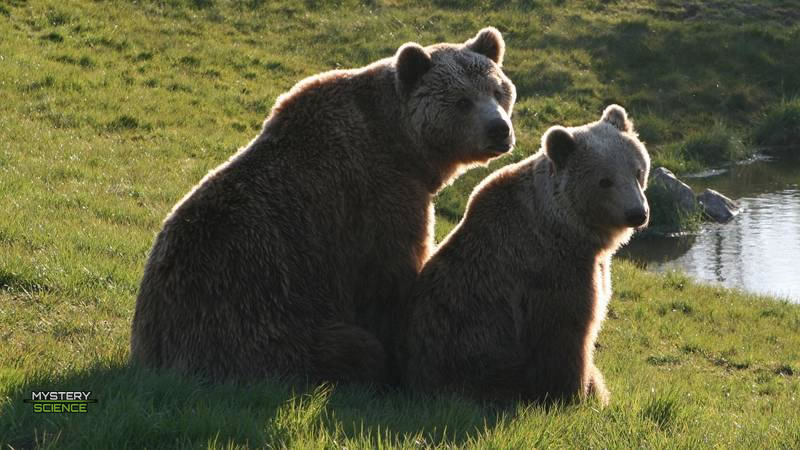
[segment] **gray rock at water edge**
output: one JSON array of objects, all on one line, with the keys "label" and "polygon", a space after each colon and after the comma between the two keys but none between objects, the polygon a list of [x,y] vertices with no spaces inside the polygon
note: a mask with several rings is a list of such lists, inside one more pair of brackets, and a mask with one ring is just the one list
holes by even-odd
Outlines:
[{"label": "gray rock at water edge", "polygon": [[740,211],[739,206],[733,201],[719,192],[707,188],[702,193],[697,196],[697,200],[702,208],[705,215],[712,220],[721,223],[725,223],[733,219]]},{"label": "gray rock at water edge", "polygon": [[662,186],[667,193],[680,208],[685,211],[690,213],[694,213],[698,207],[694,192],[689,186],[681,181],[669,170],[663,167],[658,167],[652,171],[649,182],[651,185],[658,184]]}]

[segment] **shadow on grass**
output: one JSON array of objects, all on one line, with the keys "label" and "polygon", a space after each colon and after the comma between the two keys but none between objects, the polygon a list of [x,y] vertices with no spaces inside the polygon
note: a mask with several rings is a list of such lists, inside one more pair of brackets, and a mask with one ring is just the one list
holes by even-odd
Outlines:
[{"label": "shadow on grass", "polygon": [[[16,448],[90,448],[215,446],[232,444],[251,446],[306,446],[312,443],[341,446],[349,442],[369,447],[389,442],[400,444],[407,439],[421,446],[445,440],[454,445],[460,445],[513,412],[480,405],[452,396],[427,397],[399,391],[380,392],[367,386],[311,386],[291,381],[267,381],[244,385],[205,383],[199,379],[129,367],[122,363],[107,363],[90,369],[62,374],[39,374],[26,377],[12,369],[0,370],[0,396],[6,399],[0,406],[0,446]],[[31,398],[33,391],[89,391],[98,402],[89,404],[87,413],[35,413],[32,405],[22,401]]]}]

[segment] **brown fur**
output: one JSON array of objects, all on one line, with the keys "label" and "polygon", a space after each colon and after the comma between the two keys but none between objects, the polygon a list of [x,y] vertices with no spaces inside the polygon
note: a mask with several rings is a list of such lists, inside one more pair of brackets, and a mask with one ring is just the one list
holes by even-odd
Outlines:
[{"label": "brown fur", "polygon": [[[633,232],[624,212],[638,205],[648,212],[643,192],[650,159],[636,136],[623,109],[615,105],[608,108],[600,121],[576,128],[553,127],[543,139],[543,150],[527,159],[496,171],[474,189],[463,219],[425,265],[413,293],[407,344],[407,383],[414,387],[432,390],[457,390],[484,399],[501,400],[568,401],[595,393],[605,405],[609,394],[593,359],[594,346],[611,294],[610,264],[612,254]],[[613,186],[599,187],[600,179],[611,179]]]},{"label": "brown fur", "polygon": [[[388,381],[391,356],[387,354],[396,299],[406,296],[432,246],[432,196],[466,164],[484,162],[509,150],[514,143],[508,119],[516,93],[496,62],[469,45],[440,44],[426,48],[407,43],[393,56],[360,69],[328,72],[303,80],[278,99],[259,136],[207,176],[177,204],[165,220],[147,261],[133,319],[131,343],[131,360],[148,366],[170,368],[215,379],[247,379],[272,374],[291,374],[329,380]],[[476,38],[483,44],[494,42],[492,55],[499,62],[504,44],[496,29],[484,29]],[[487,132],[499,120],[509,124],[505,137]],[[459,98],[467,96],[475,108],[455,110]]]}]

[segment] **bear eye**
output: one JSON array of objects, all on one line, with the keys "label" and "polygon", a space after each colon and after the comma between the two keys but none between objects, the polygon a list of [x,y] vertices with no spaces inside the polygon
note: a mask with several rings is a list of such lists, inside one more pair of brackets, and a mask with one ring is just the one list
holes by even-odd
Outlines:
[{"label": "bear eye", "polygon": [[469,99],[465,97],[461,97],[456,103],[457,108],[461,110],[466,110],[470,109],[472,105],[472,101]]},{"label": "bear eye", "polygon": [[607,178],[602,178],[599,182],[599,186],[606,189],[611,187],[613,186],[613,182],[611,179]]}]

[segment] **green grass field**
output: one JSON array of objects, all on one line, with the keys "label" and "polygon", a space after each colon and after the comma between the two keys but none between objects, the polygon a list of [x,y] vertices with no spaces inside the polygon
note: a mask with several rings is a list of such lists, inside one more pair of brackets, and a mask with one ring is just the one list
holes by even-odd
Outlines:
[{"label": "green grass field", "polygon": [[[379,392],[363,387],[303,387],[275,381],[246,386],[206,385],[197,380],[126,368],[129,328],[142,267],[160,223],[173,204],[207,172],[256,135],[275,98],[305,76],[337,67],[355,67],[392,54],[404,42],[464,41],[486,24],[498,27],[507,39],[506,71],[518,87],[519,98],[513,118],[519,142],[513,156],[467,173],[439,195],[437,235],[443,236],[460,217],[469,191],[489,170],[537,151],[540,134],[552,124],[576,125],[596,119],[605,104],[616,102],[626,106],[656,162],[680,172],[747,156],[757,146],[781,148],[797,137],[800,83],[800,1],[715,2],[683,1],[489,1],[441,0],[424,7],[408,1],[195,1],[79,2],[0,0],[0,448],[278,447],[323,448],[470,446],[485,448],[580,447],[800,447],[800,306],[720,288],[696,285],[681,275],[654,276],[620,261],[614,271],[615,295],[599,342],[598,363],[613,393],[610,407],[602,410],[592,403],[547,410],[521,406],[500,411],[451,396],[423,397],[404,392]],[[34,414],[32,405],[21,402],[34,390],[83,390],[99,400],[86,414]]]}]

